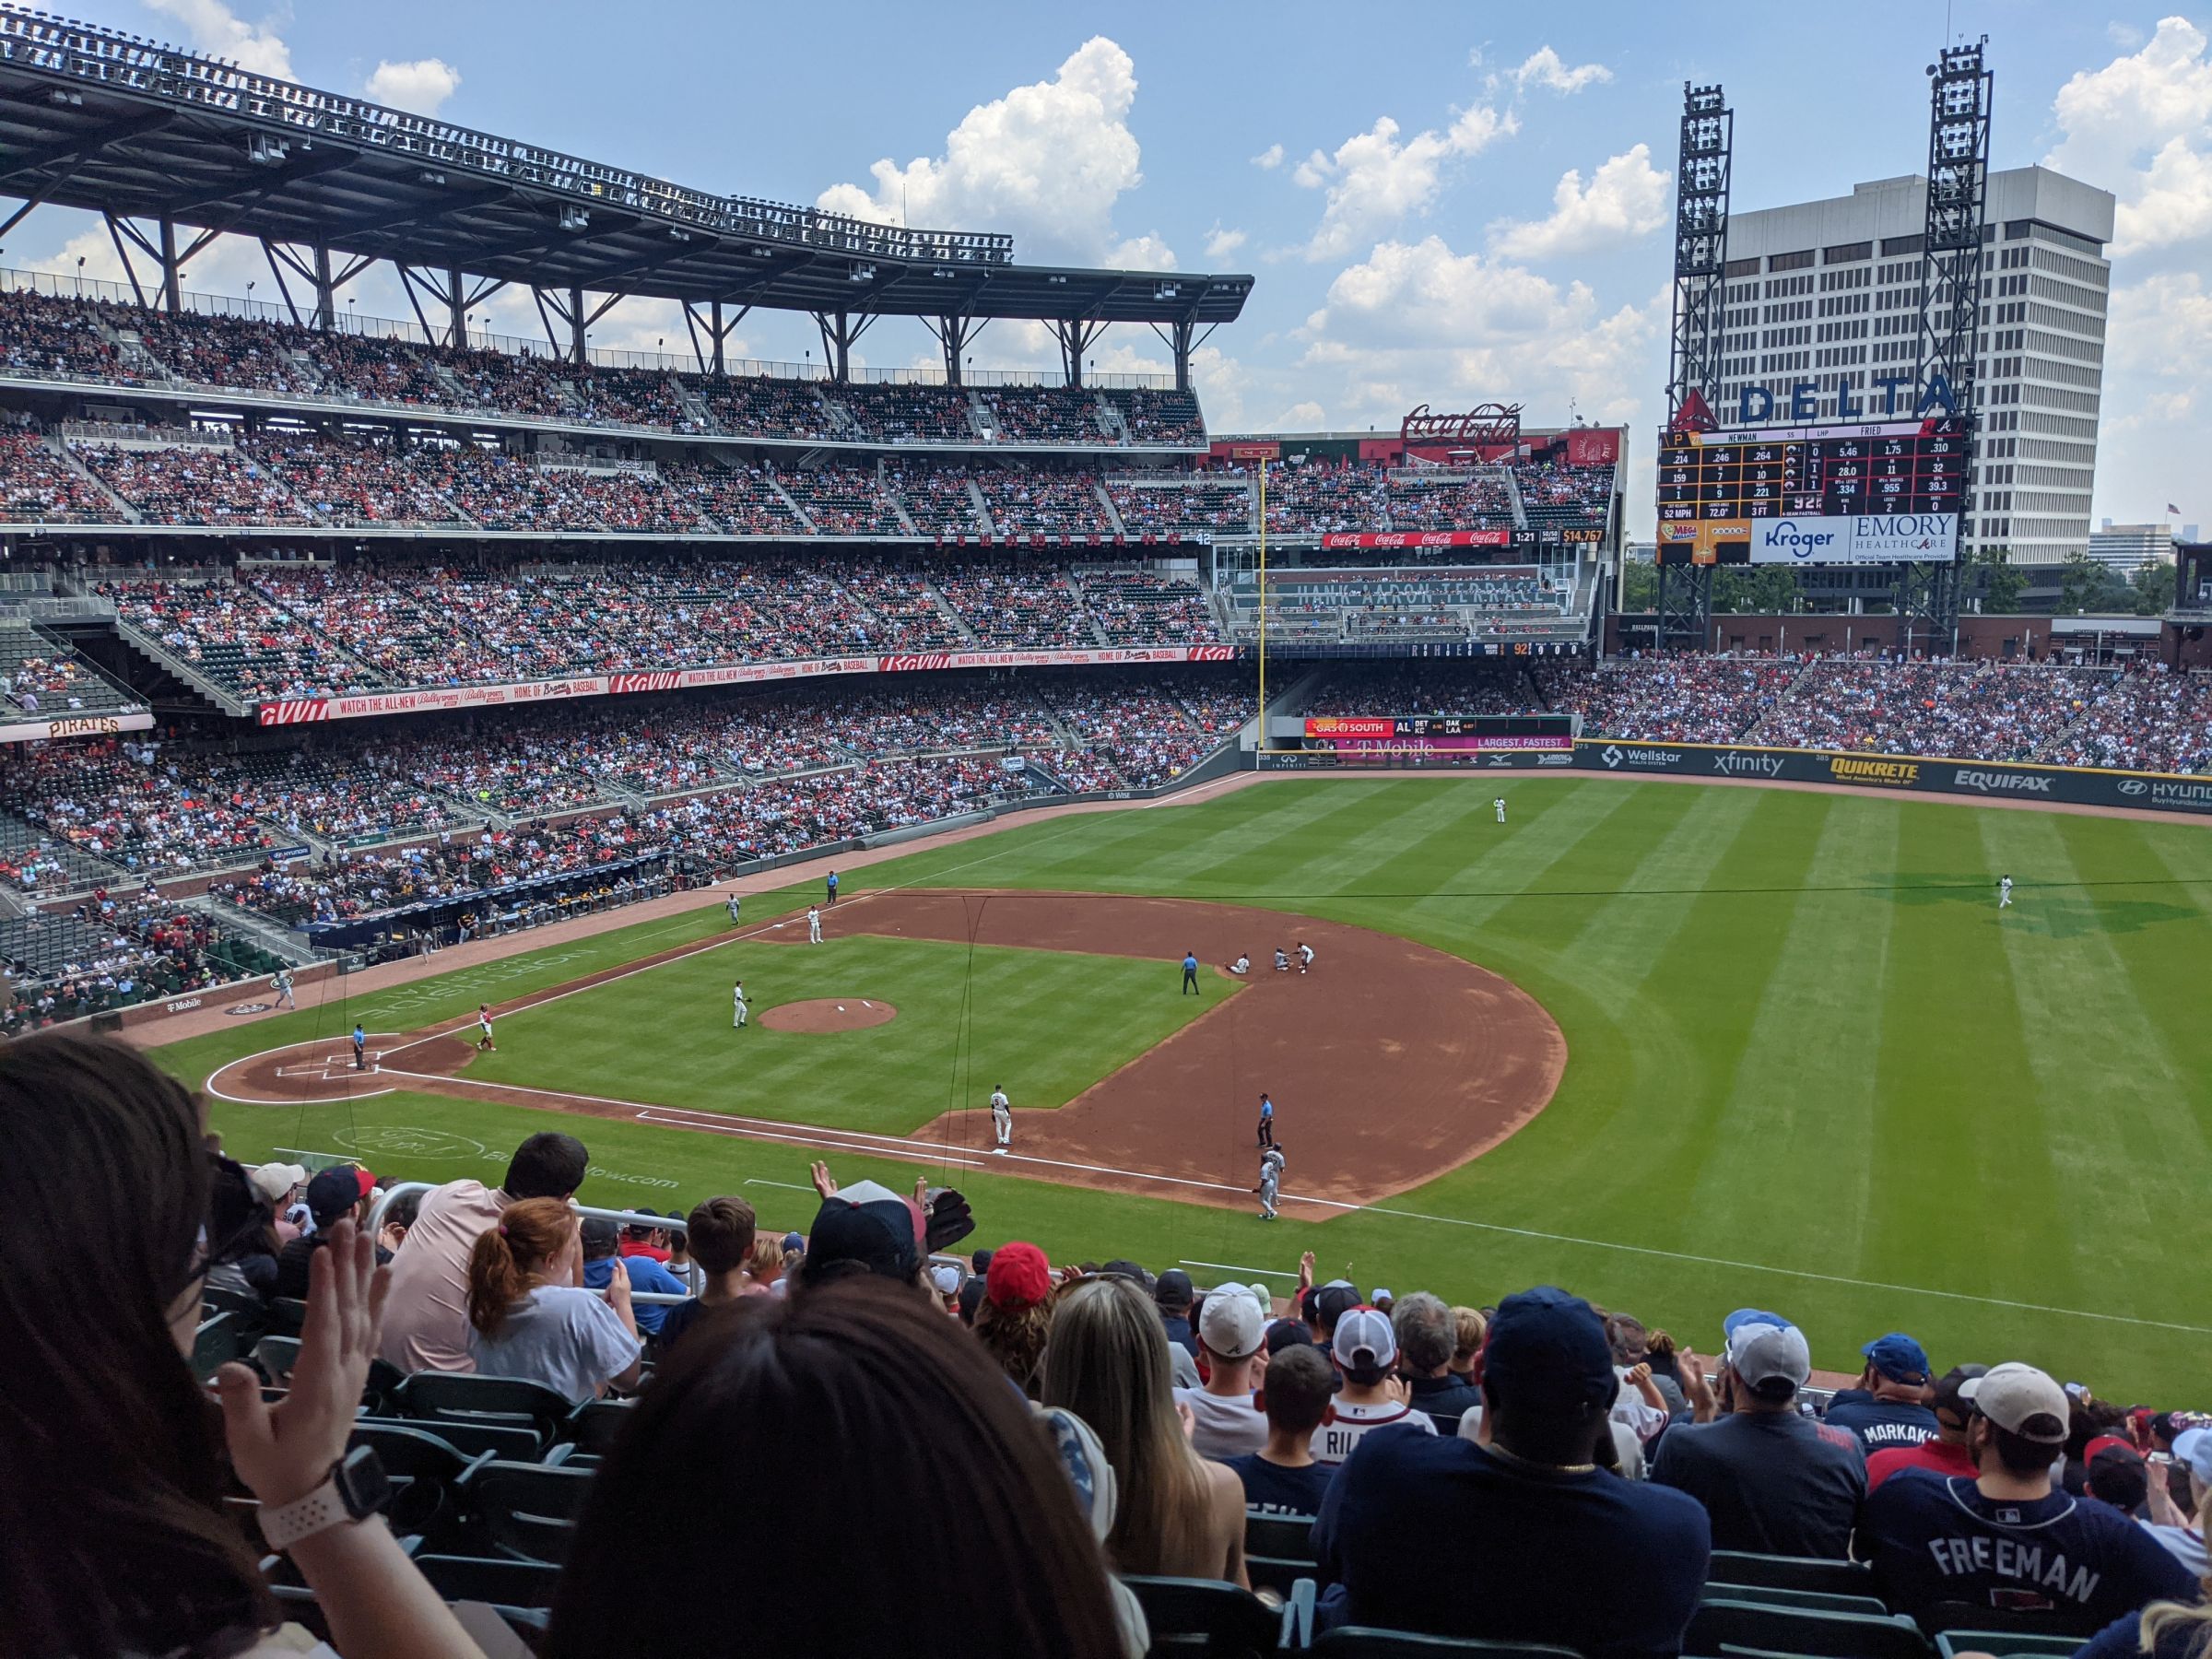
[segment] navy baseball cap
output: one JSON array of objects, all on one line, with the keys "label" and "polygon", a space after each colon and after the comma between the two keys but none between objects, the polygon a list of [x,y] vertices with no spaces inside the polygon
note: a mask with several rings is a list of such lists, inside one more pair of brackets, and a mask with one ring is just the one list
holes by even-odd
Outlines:
[{"label": "navy baseball cap", "polygon": [[1505,1298],[1489,1324],[1484,1351],[1484,1380],[1517,1405],[1535,1409],[1565,1410],[1590,1405],[1610,1405],[1618,1391],[1618,1382],[1602,1320],[1585,1300],[1554,1287],[1539,1287]]},{"label": "navy baseball cap", "polygon": [[1787,1328],[1794,1323],[1781,1315],[1761,1310],[1744,1308],[1730,1313],[1724,1321],[1724,1338],[1732,1338],[1740,1327],[1747,1324],[1760,1324]]},{"label": "navy baseball cap", "polygon": [[823,1202],[809,1233],[806,1263],[801,1271],[809,1285],[821,1282],[841,1265],[855,1264],[870,1274],[903,1282],[913,1278],[921,1261],[920,1224],[912,1204],[870,1180],[843,1188]]},{"label": "navy baseball cap", "polygon": [[1925,1384],[1931,1380],[1932,1369],[1926,1353],[1918,1342],[1906,1334],[1893,1332],[1878,1337],[1864,1346],[1862,1354],[1882,1376],[1898,1382]]}]

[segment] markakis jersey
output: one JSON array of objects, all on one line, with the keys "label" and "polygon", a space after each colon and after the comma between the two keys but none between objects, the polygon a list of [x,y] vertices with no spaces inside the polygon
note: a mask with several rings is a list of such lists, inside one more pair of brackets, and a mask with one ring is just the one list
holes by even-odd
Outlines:
[{"label": "markakis jersey", "polygon": [[2066,1628],[2087,1634],[2153,1599],[2194,1600],[2198,1590],[2190,1573],[2149,1535],[2113,1507],[2058,1492],[2028,1503],[1983,1497],[1973,1479],[1911,1469],[1887,1480],[1865,1500],[1858,1553],[1871,1557],[1885,1597],[1894,1607],[1918,1615],[1941,1602],[1959,1602],[1978,1609],[2053,1613]]}]

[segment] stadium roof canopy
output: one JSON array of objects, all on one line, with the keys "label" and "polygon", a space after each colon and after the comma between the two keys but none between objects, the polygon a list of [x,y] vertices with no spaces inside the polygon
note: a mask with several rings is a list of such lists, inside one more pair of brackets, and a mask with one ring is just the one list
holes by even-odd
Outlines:
[{"label": "stadium roof canopy", "polygon": [[[554,291],[591,290],[675,299],[695,306],[760,307],[835,315],[1037,320],[1055,324],[1079,351],[1087,324],[1154,324],[1186,358],[1193,332],[1238,317],[1253,277],[1018,265],[1010,236],[885,226],[811,208],[714,194],[264,76],[119,33],[0,5],[0,194],[199,230],[251,236],[272,243]],[[171,231],[140,245],[158,261],[178,251]]]}]

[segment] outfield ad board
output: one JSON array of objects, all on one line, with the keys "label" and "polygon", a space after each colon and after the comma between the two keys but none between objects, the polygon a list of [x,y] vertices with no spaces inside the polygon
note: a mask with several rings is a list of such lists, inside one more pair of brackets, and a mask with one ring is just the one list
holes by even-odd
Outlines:
[{"label": "outfield ad board", "polygon": [[1379,745],[1353,753],[1269,754],[1264,763],[1271,769],[1325,769],[1351,762],[1506,770],[1571,768],[1623,776],[1653,776],[1812,783],[1901,794],[1936,794],[1974,798],[2155,810],[2212,818],[2212,778],[1925,757],[1736,746],[1649,743],[1603,737],[1576,740],[1570,754],[1521,749],[1453,755],[1407,751],[1402,739],[1387,752]]}]

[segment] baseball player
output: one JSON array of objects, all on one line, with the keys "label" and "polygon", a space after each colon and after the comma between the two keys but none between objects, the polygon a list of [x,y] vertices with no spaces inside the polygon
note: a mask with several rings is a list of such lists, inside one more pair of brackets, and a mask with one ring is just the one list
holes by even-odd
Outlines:
[{"label": "baseball player", "polygon": [[1260,1166],[1260,1181],[1254,1190],[1262,1198],[1261,1219],[1277,1219],[1277,1203],[1280,1176],[1285,1161],[1282,1150],[1272,1147],[1263,1154]]},{"label": "baseball player", "polygon": [[730,924],[734,927],[740,924],[742,895],[733,891],[726,900],[726,908]]},{"label": "baseball player", "polygon": [[1278,946],[1275,950],[1275,967],[1277,971],[1288,971],[1289,966],[1289,959],[1286,951]]},{"label": "baseball player", "polygon": [[366,1032],[363,1027],[357,1022],[350,1035],[354,1069],[360,1071],[366,1069],[365,1059]]},{"label": "baseball player", "polygon": [[1261,1097],[1260,1112],[1257,1129],[1257,1145],[1263,1149],[1274,1147],[1276,1144],[1274,1129],[1275,1108],[1269,1095],[1264,1092]]},{"label": "baseball player", "polygon": [[1198,983],[1198,961],[1194,952],[1187,951],[1182,964],[1182,994],[1202,994]]},{"label": "baseball player", "polygon": [[818,907],[810,905],[807,912],[808,943],[819,945],[823,940],[822,936],[820,911]]},{"label": "baseball player", "polygon": [[489,1013],[488,1005],[479,1005],[477,1018],[479,1036],[476,1046],[479,1052],[497,1052],[493,1039],[492,1018]]},{"label": "baseball player", "polygon": [[1493,799],[1493,804],[1497,823],[1502,825],[1506,823],[1506,803],[1504,797],[1498,797]]},{"label": "baseball player", "polygon": [[2013,881],[2008,874],[2001,877],[1999,884],[1999,907],[2000,911],[2010,906],[2012,902]]},{"label": "baseball player", "polygon": [[277,1007],[297,1007],[293,988],[293,978],[288,969],[281,969],[269,980],[270,988],[275,994]]},{"label": "baseball player", "polygon": [[1239,956],[1227,969],[1230,973],[1241,977],[1249,975],[1250,962],[1248,953],[1241,952]]},{"label": "baseball player", "polygon": [[734,984],[734,1029],[743,1029],[747,1025],[748,1014],[747,999],[741,980]]},{"label": "baseball player", "polygon": [[993,1150],[997,1155],[1005,1155],[1010,1144],[1011,1125],[1010,1103],[1002,1085],[995,1087],[989,1101],[996,1144]]},{"label": "baseball player", "polygon": [[1300,940],[1296,947],[1300,965],[1299,971],[1302,974],[1309,971],[1314,959],[1315,953],[1311,946]]},{"label": "baseball player", "polygon": [[830,907],[834,907],[838,900],[839,877],[835,869],[828,871],[826,881],[827,901]]}]

